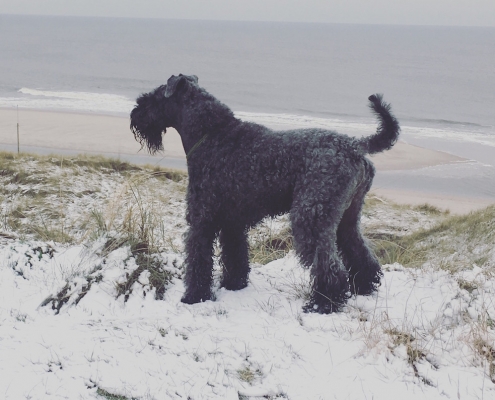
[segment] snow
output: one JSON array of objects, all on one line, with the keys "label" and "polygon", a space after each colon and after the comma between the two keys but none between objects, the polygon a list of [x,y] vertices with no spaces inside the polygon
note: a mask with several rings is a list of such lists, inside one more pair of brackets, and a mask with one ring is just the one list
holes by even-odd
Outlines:
[{"label": "snow", "polygon": [[[293,252],[265,265],[253,264],[248,287],[233,293],[219,288],[220,268],[215,260],[215,300],[189,306],[179,302],[184,290],[182,280],[185,182],[161,181],[140,171],[124,175],[110,171],[100,172],[55,157],[50,163],[33,160],[13,162],[13,166],[29,173],[29,178],[12,184],[10,176],[4,176],[1,203],[4,221],[12,217],[12,210],[22,210],[19,226],[1,221],[0,239],[0,397],[7,399],[105,399],[105,393],[137,399],[292,399],[352,399],[495,399],[495,275],[473,264],[461,269],[442,270],[435,259],[420,268],[406,268],[399,264],[383,265],[384,277],[376,295],[352,297],[343,311],[331,315],[305,314],[301,310],[309,290],[309,271],[302,268]],[[150,272],[144,269],[130,288],[124,284],[138,267],[136,255],[126,244],[108,246],[109,240],[118,238],[124,224],[149,214],[156,216],[149,224],[159,250],[158,261],[170,277],[163,300],[156,300]],[[374,201],[379,205],[366,208],[362,221],[366,232],[401,235],[436,224],[443,216]],[[46,224],[42,217],[53,212],[53,230],[62,224],[72,239],[64,244],[46,240],[27,228]],[[287,232],[288,220],[285,216],[264,222],[250,235],[251,242]],[[486,254],[488,241],[469,249],[454,239],[460,253]],[[101,222],[95,223],[94,210],[100,212]],[[30,197],[24,194],[34,192],[41,194]]]},{"label": "snow", "polygon": [[[148,286],[147,272],[143,272],[127,302],[117,293],[115,284],[137,267],[128,248],[118,248],[103,259],[97,242],[92,248],[81,246],[54,247],[52,259],[45,243],[15,241],[5,242],[1,249],[0,286],[0,392],[8,399],[38,398],[69,399],[102,398],[97,395],[98,387],[110,393],[138,399],[235,399],[244,398],[301,399],[488,399],[495,395],[495,386],[489,378],[489,367],[474,347],[472,339],[477,334],[493,346],[493,326],[481,329],[480,315],[495,321],[495,279],[487,277],[476,267],[457,276],[444,271],[407,269],[397,264],[385,266],[383,284],[375,296],[352,298],[343,312],[331,315],[301,313],[304,293],[296,288],[308,286],[308,271],[301,268],[293,253],[263,266],[254,264],[248,288],[237,292],[216,289],[216,300],[194,305],[182,304],[181,258],[176,253],[161,254],[163,263],[176,274],[166,292],[164,300],[156,300]],[[68,282],[72,283],[73,292],[58,314],[49,305],[39,306],[45,298],[58,292]],[[78,303],[74,302],[85,280],[99,264],[102,277]],[[412,366],[406,344],[394,341],[395,331],[413,335],[411,346],[422,354]],[[477,284],[472,293],[460,288],[458,282],[460,278]]]}]

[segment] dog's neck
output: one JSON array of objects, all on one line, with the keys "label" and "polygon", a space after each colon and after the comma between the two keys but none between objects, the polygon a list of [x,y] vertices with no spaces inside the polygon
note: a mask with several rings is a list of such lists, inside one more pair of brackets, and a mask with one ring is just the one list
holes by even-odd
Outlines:
[{"label": "dog's neck", "polygon": [[192,147],[189,151],[186,152],[186,158],[188,161],[190,160],[192,155],[201,145],[207,139],[209,135],[208,134],[204,134]]},{"label": "dog's neck", "polygon": [[[187,155],[201,151],[201,143],[208,137],[225,134],[225,130],[229,130],[228,126],[239,122],[234,116],[232,111],[226,106],[219,102],[216,103],[216,113],[212,113],[203,109],[199,109],[192,113],[188,113],[179,117],[174,127],[180,134],[184,150]],[[219,103],[224,107],[217,108]]]},{"label": "dog's neck", "polygon": [[207,134],[209,128],[201,126],[196,126],[193,124],[186,123],[184,124],[178,124],[174,127],[180,135],[184,151],[188,155],[198,147],[199,147],[198,143],[200,143]]}]

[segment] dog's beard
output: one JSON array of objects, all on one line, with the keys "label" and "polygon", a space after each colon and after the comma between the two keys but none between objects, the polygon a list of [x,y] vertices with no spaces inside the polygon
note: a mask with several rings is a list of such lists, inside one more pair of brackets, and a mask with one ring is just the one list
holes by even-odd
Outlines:
[{"label": "dog's beard", "polygon": [[150,154],[154,154],[159,151],[163,151],[162,136],[166,131],[166,129],[160,129],[155,127],[151,128],[147,128],[146,131],[142,131],[136,126],[131,124],[131,130],[133,133],[135,138],[141,145],[141,146],[146,148]]},{"label": "dog's beard", "polygon": [[142,148],[146,148],[150,154],[154,154],[159,151],[163,151],[162,138],[162,133],[164,133],[166,128],[165,128],[160,124],[155,115],[150,115],[149,109],[137,106],[132,111],[130,117],[130,128],[134,135],[136,141],[140,143]]}]

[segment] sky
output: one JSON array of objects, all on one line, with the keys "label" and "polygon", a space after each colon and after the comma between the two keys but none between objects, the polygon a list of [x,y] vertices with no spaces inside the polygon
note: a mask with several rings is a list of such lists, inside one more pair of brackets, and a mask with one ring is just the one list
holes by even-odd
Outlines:
[{"label": "sky", "polygon": [[130,17],[176,19],[241,20],[342,23],[379,24],[421,25],[488,26],[495,27],[495,0],[0,0],[0,14],[70,15],[75,16]]}]

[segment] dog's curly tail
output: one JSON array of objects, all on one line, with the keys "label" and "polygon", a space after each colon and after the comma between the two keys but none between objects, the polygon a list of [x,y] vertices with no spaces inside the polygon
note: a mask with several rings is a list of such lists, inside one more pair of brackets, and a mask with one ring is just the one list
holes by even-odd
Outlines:
[{"label": "dog's curly tail", "polygon": [[368,99],[370,102],[369,106],[375,115],[378,117],[379,123],[376,134],[360,139],[358,143],[363,154],[371,154],[378,153],[391,148],[395,144],[398,139],[400,131],[400,127],[396,118],[392,115],[390,104],[384,102],[381,94],[373,94]]}]

